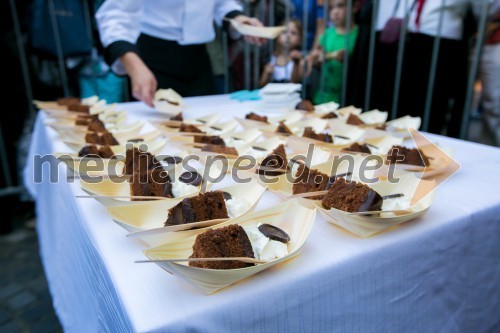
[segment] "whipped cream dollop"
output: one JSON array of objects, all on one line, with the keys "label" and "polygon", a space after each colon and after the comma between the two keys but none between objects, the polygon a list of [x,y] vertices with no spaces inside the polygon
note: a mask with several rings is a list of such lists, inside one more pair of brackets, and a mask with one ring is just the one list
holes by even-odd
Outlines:
[{"label": "whipped cream dollop", "polygon": [[278,241],[272,240],[267,237],[258,229],[258,225],[251,226],[245,226],[243,227],[252,245],[252,248],[254,253],[255,259],[259,260],[270,261],[278,259],[288,255],[288,248],[287,244]]},{"label": "whipped cream dollop", "polygon": [[179,181],[176,181],[172,183],[172,192],[175,198],[181,197],[189,195],[194,194],[198,191],[198,187]]},{"label": "whipped cream dollop", "polygon": [[407,210],[411,208],[410,203],[410,198],[406,196],[402,196],[404,197],[392,198],[384,199],[383,201],[382,210]]},{"label": "whipped cream dollop", "polygon": [[247,200],[240,198],[242,199],[235,199],[233,198],[225,201],[226,207],[227,210],[230,218],[234,218],[243,215],[250,208],[250,204]]}]

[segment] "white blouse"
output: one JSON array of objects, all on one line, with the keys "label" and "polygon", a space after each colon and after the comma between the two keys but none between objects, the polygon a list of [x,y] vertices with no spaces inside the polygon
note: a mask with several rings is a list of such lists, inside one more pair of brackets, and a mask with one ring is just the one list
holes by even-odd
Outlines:
[{"label": "white blouse", "polygon": [[105,47],[116,41],[124,41],[135,43],[140,33],[144,33],[148,35],[162,39],[176,41],[182,45],[206,43],[214,39],[215,35],[213,24],[214,20],[220,26],[225,15],[234,10],[242,11],[242,6],[235,0],[106,0],[95,14],[102,42]]}]

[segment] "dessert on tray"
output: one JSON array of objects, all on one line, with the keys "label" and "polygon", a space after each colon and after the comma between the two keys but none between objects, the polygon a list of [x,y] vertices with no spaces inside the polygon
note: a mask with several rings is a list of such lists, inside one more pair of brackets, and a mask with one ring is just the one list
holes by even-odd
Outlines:
[{"label": "dessert on tray", "polygon": [[245,118],[248,119],[257,121],[265,123],[268,123],[268,117],[266,116],[261,116],[255,113],[251,112],[252,113],[246,114]]},{"label": "dessert on tray", "polygon": [[[153,196],[169,198],[173,198],[174,196],[172,192],[172,184],[169,176],[167,172],[161,168],[157,168],[152,170],[138,171],[134,172],[132,176],[132,180],[130,184],[131,192],[131,196]],[[134,201],[146,200],[147,199],[133,198]]]},{"label": "dessert on tray", "polygon": [[[266,261],[270,261],[278,259],[288,255],[288,248],[287,244],[290,240],[289,235],[281,229],[275,226],[269,224],[251,225],[242,227],[236,224],[233,224],[219,228],[205,231],[197,236],[193,246],[193,252],[190,258],[217,258],[246,257]],[[234,260],[229,260],[225,261],[190,261],[188,266],[210,269],[235,269],[253,266],[255,264]]]},{"label": "dessert on tray", "polygon": [[387,163],[390,164],[398,164],[396,163],[413,165],[425,167],[430,165],[429,159],[422,151],[417,148],[408,148],[401,146],[393,146],[389,151],[387,155]]},{"label": "dessert on tray", "polygon": [[91,157],[96,158],[94,157],[109,158],[114,158],[114,153],[110,147],[109,145],[96,146],[94,145],[88,145],[86,146],[85,146],[79,151],[78,156],[81,157]]},{"label": "dessert on tray", "polygon": [[381,211],[383,201],[382,197],[375,191],[366,185],[359,182],[352,181],[348,182],[343,178],[337,178],[327,193],[321,201],[323,208],[328,209],[333,208],[347,212]]},{"label": "dessert on tray", "polygon": [[[296,194],[314,192],[328,190],[332,184],[330,180],[330,176],[315,169],[309,169],[306,165],[301,163],[298,168],[296,173],[296,177],[293,183],[293,194]],[[307,197],[313,200],[320,200],[324,197],[323,196],[319,196]]]},{"label": "dessert on tray", "polygon": [[224,193],[221,191],[216,191],[200,194],[194,197],[186,198],[178,204],[170,209],[169,210],[165,226],[191,223],[217,219],[225,219],[229,218],[224,197]]},{"label": "dessert on tray", "polygon": [[280,144],[278,147],[273,150],[271,154],[270,154],[262,161],[260,165],[269,169],[274,169],[277,171],[269,170],[258,170],[259,174],[272,175],[279,175],[288,170],[288,162],[286,154],[284,145]]},{"label": "dessert on tray", "polygon": [[307,127],[304,129],[303,136],[304,137],[316,140],[321,141],[328,143],[333,143],[333,139],[331,135],[330,134],[322,133],[317,133],[314,131],[312,127]]}]

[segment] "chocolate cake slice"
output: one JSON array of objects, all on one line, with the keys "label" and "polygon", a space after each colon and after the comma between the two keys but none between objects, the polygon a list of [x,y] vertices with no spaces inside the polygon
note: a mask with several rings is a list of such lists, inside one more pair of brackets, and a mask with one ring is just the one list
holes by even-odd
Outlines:
[{"label": "chocolate cake slice", "polygon": [[295,108],[298,110],[301,110],[309,112],[313,112],[315,108],[314,107],[314,106],[310,100],[303,100],[297,104]]},{"label": "chocolate cake slice", "polygon": [[261,122],[268,123],[268,117],[266,116],[261,116],[255,113],[252,112],[248,114],[244,117],[247,119],[253,120]]},{"label": "chocolate cake slice", "polygon": [[99,120],[98,115],[93,115],[84,114],[80,115],[77,115],[77,117],[75,121],[75,124],[78,125],[88,126],[91,121],[94,120]]},{"label": "chocolate cake slice", "polygon": [[201,143],[214,145],[225,146],[225,142],[224,141],[221,137],[217,136],[211,136],[207,135],[205,136],[195,136],[194,138],[194,142],[197,143]]},{"label": "chocolate cake slice", "polygon": [[65,97],[63,98],[58,98],[56,101],[58,105],[62,105],[66,106],[74,104],[80,104],[81,101],[80,98],[74,97]]},{"label": "chocolate cake slice", "polygon": [[[193,246],[193,253],[189,258],[218,258],[241,257],[255,258],[250,240],[244,229],[236,224],[206,231],[198,235]],[[208,269],[235,269],[253,266],[253,264],[239,261],[190,261],[189,266]]]},{"label": "chocolate cake slice", "polygon": [[182,112],[178,113],[177,115],[170,117],[170,120],[175,121],[183,121],[183,116]]},{"label": "chocolate cake slice", "polygon": [[337,113],[336,115],[333,111],[331,112],[330,112],[322,116],[321,119],[331,119],[338,118]]},{"label": "chocolate cake slice", "polygon": [[353,181],[348,182],[343,178],[337,178],[325,196],[322,200],[322,205],[325,209],[329,209],[333,208],[344,211],[349,212],[376,211],[381,210],[383,199],[378,193],[366,185],[364,184]]},{"label": "chocolate cake slice", "polygon": [[[306,193],[326,190],[329,184],[330,177],[326,174],[322,173],[315,169],[311,169],[301,163],[297,170],[296,177],[293,184],[293,194]],[[308,197],[308,199],[317,200],[321,200],[324,196],[315,196],[311,197]]]},{"label": "chocolate cake slice", "polygon": [[304,130],[303,137],[311,138],[312,139],[325,142],[328,143],[333,143],[333,139],[331,135],[329,134],[321,133],[317,133],[311,128],[313,127],[306,127]]},{"label": "chocolate cake slice", "polygon": [[229,218],[224,199],[224,195],[222,191],[216,191],[200,194],[183,200],[178,204],[169,210],[165,226],[184,224],[210,220],[216,219]]},{"label": "chocolate cake slice", "polygon": [[136,172],[143,172],[147,170],[151,170],[162,165],[158,162],[152,154],[148,152],[142,151],[135,147],[131,149],[127,149],[125,159],[125,174],[130,175]]},{"label": "chocolate cake slice", "polygon": [[180,125],[179,130],[180,132],[197,133],[205,133],[199,129],[199,128],[194,125],[188,124],[184,124],[184,123]]},{"label": "chocolate cake slice", "polygon": [[99,149],[94,145],[86,145],[79,151],[78,156],[81,157],[93,157],[91,158],[99,157]]},{"label": "chocolate cake slice", "polygon": [[288,165],[288,161],[286,155],[285,148],[283,143],[276,148],[261,162],[261,166],[268,168],[276,169],[278,171],[268,170],[264,170],[258,169],[258,173],[261,174],[269,175],[273,176],[282,174],[284,170],[285,171],[289,169]]},{"label": "chocolate cake slice", "polygon": [[363,125],[365,124],[359,117],[352,113],[350,113],[348,118],[346,122],[347,124],[359,126],[359,125]]},{"label": "chocolate cake slice", "polygon": [[69,104],[71,105],[67,105],[68,112],[69,111],[86,113],[89,113],[90,111],[90,107],[89,105],[79,104]]},{"label": "chocolate cake slice", "polygon": [[293,135],[293,132],[285,125],[284,121],[280,121],[278,127],[277,127],[275,132],[277,133],[281,133],[291,135]]},{"label": "chocolate cake slice", "polygon": [[112,134],[106,131],[107,132],[99,133],[93,132],[85,134],[85,142],[88,143],[102,145],[119,145],[119,143],[114,137]]},{"label": "chocolate cake slice", "polygon": [[366,144],[353,143],[352,145],[346,148],[344,148],[344,150],[353,152],[357,152],[371,154],[371,150],[369,148]]},{"label": "chocolate cake slice", "polygon": [[97,119],[92,119],[88,124],[88,128],[86,128],[90,131],[99,132],[107,132],[107,130],[104,123],[101,120]]},{"label": "chocolate cake slice", "polygon": [[[131,194],[133,196],[157,196],[169,198],[173,198],[172,187],[171,181],[169,176],[167,172],[161,168],[156,168],[156,169],[139,172],[134,172],[131,183],[130,182]],[[142,201],[148,199],[140,199],[134,198],[133,201]]]},{"label": "chocolate cake slice", "polygon": [[425,167],[430,165],[429,159],[422,151],[417,148],[408,148],[401,146],[393,146],[389,151],[387,155],[387,163],[390,164],[397,164],[395,163],[413,165]]},{"label": "chocolate cake slice", "polygon": [[85,146],[79,151],[78,156],[81,157],[92,157],[111,158],[115,158],[114,153],[109,146],[104,146],[98,147],[94,145],[88,145],[86,146]]},{"label": "chocolate cake slice", "polygon": [[209,152],[220,153],[226,155],[233,155],[237,156],[239,155],[237,150],[236,149],[232,147],[228,147],[219,145],[207,144],[201,148],[202,151]]}]

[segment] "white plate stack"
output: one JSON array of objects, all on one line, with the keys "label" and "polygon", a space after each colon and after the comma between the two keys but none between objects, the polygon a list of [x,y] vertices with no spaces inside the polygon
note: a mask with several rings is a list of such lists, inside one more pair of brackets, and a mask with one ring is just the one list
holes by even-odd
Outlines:
[{"label": "white plate stack", "polygon": [[299,102],[301,102],[300,92],[302,88],[302,84],[286,83],[270,83],[263,87],[260,92],[262,99],[261,105],[264,112],[287,112],[294,109]]}]

